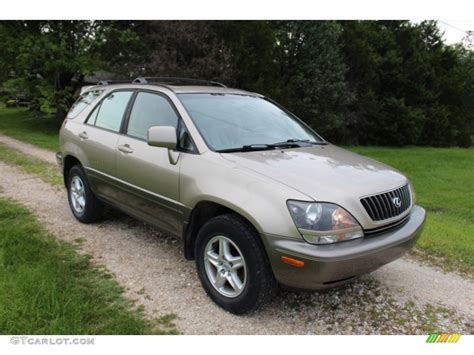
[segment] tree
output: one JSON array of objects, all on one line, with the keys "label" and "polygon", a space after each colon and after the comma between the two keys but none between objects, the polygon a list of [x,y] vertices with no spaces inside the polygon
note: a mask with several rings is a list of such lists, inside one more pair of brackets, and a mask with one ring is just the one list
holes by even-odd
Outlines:
[{"label": "tree", "polygon": [[275,23],[268,21],[212,21],[210,25],[227,49],[229,54],[229,64],[232,69],[232,77],[230,84],[240,88],[261,93],[270,96],[277,96],[280,89],[280,81],[276,72],[279,70],[276,33]]},{"label": "tree", "polygon": [[342,27],[336,21],[286,21],[278,23],[277,29],[277,41],[279,68],[278,77],[281,78],[279,101],[288,107],[325,137],[336,142],[351,141],[351,117],[347,108],[352,99],[352,95],[346,83],[345,78],[347,67],[343,60],[341,52],[341,41]]},{"label": "tree", "polygon": [[450,81],[449,90],[449,95],[446,99],[450,104],[450,110],[453,116],[450,118],[457,124],[456,137],[456,144],[463,147],[469,147],[472,143],[471,138],[474,134],[474,52],[460,45],[453,46],[455,58],[455,65],[449,76]]},{"label": "tree", "polygon": [[441,34],[434,21],[426,21],[419,24],[413,24],[407,21],[354,21],[342,22],[345,60],[349,68],[346,78],[356,97],[351,110],[355,115],[356,126],[360,128],[355,134],[358,144],[395,145],[420,144],[424,145],[445,146],[457,144],[467,145],[466,128],[466,114],[462,110],[461,96],[467,79],[455,74],[461,70],[458,51],[444,44]]},{"label": "tree", "polygon": [[465,45],[447,46],[434,20],[416,24],[408,21],[5,21],[0,23],[0,42],[2,46],[0,57],[0,81],[9,91],[28,92],[34,99],[33,107],[45,111],[55,111],[58,122],[62,120],[85,76],[101,70],[129,79],[139,76],[183,76],[221,81],[229,85],[261,93],[275,99],[294,112],[326,138],[337,143],[385,145],[403,145],[414,144],[440,146],[458,145],[470,146],[474,123],[473,109],[474,65],[473,52],[466,47],[469,41],[464,41]]},{"label": "tree", "polygon": [[211,25],[211,21],[141,21],[135,23],[134,31],[139,36],[139,42],[143,44],[141,51],[142,55],[142,61],[135,62],[137,66],[135,72],[148,76],[171,76],[197,78],[205,78],[209,80],[231,81],[233,72],[230,63],[230,52],[222,40],[216,34]]},{"label": "tree", "polygon": [[4,77],[6,72],[17,78],[23,78],[27,84],[36,104],[36,108],[55,111],[57,120],[61,122],[73,99],[73,95],[80,86],[84,76],[100,68],[103,64],[100,55],[109,43],[106,36],[112,33],[111,24],[103,21],[12,21],[0,23],[1,38],[7,41],[6,52],[2,57],[2,63],[1,67]]},{"label": "tree", "polygon": [[418,139],[420,122],[423,118],[419,110],[413,107],[411,99],[417,95],[405,95],[406,90],[412,93],[420,89],[407,84],[410,80],[411,70],[405,71],[408,62],[417,61],[410,56],[417,53],[413,48],[402,50],[400,43],[410,46],[413,44],[410,36],[408,23],[399,21],[345,21],[341,23],[344,29],[343,36],[344,45],[343,50],[345,61],[349,68],[346,78],[356,97],[350,111],[355,115],[356,129],[354,129],[355,143],[362,144],[400,145],[407,144]]}]

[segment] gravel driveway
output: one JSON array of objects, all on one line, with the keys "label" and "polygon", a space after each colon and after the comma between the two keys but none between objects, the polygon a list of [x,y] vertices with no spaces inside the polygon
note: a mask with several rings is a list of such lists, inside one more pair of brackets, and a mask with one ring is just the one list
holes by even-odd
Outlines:
[{"label": "gravel driveway", "polygon": [[[125,289],[125,295],[143,305],[148,316],[155,317],[170,313],[177,315],[176,324],[179,331],[186,334],[425,334],[429,331],[459,332],[472,335],[474,315],[474,282],[451,273],[447,274],[409,259],[402,259],[390,264],[344,288],[324,292],[304,293],[282,291],[269,306],[251,315],[237,316],[227,313],[216,306],[207,297],[198,280],[193,262],[184,259],[180,242],[165,236],[149,226],[113,211],[104,222],[87,226],[76,222],[69,210],[65,190],[54,187],[19,169],[0,162],[0,196],[12,198],[30,208],[47,229],[59,238],[74,243],[80,243],[83,251],[91,255],[95,263],[105,266]],[[45,152],[34,147],[32,155],[39,157]]]},{"label": "gravel driveway", "polygon": [[56,160],[55,155],[50,152],[49,150],[40,148],[36,146],[29,144],[23,142],[5,135],[0,134],[0,143],[2,143],[27,155],[32,156],[50,164],[56,164]]}]

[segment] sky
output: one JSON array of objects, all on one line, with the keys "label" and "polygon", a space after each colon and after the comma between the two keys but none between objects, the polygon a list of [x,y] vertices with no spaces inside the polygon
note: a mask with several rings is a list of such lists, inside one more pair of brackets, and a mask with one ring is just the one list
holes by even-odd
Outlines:
[{"label": "sky", "polygon": [[458,20],[438,20],[438,26],[444,33],[444,38],[447,44],[452,44],[460,42],[466,35],[466,31],[474,31],[474,21]]}]

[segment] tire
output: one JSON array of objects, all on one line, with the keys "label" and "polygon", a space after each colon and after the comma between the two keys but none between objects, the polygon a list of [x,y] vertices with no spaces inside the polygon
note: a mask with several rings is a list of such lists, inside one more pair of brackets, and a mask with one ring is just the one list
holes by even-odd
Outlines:
[{"label": "tire", "polygon": [[[217,305],[234,314],[244,314],[255,310],[269,302],[275,293],[277,285],[264,249],[259,236],[249,223],[240,216],[233,214],[227,214],[214,217],[205,224],[198,233],[195,250],[197,271],[203,287],[208,295]],[[243,256],[243,266],[240,266],[238,255]],[[227,250],[227,253],[218,253],[222,250]],[[218,288],[223,283],[222,287]]]},{"label": "tire", "polygon": [[[104,209],[103,205],[95,196],[90,188],[87,178],[83,169],[80,165],[75,165],[69,171],[67,183],[67,192],[69,205],[73,214],[78,221],[88,224],[97,221],[102,217]],[[78,187],[82,185],[82,190]]]}]

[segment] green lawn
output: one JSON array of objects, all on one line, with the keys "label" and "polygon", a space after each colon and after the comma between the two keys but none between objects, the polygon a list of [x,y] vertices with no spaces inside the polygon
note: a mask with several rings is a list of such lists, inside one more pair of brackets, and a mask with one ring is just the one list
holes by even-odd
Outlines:
[{"label": "green lawn", "polygon": [[415,186],[417,202],[428,210],[428,218],[425,229],[417,245],[422,250],[426,251],[426,256],[441,257],[445,260],[432,260],[448,268],[457,268],[472,273],[474,266],[474,149],[448,148],[428,148],[420,147],[398,148],[370,147],[350,147],[351,150],[383,162],[398,169],[408,176]]},{"label": "green lawn", "polygon": [[46,149],[49,149],[56,152],[59,147],[58,135],[59,129],[58,125],[53,118],[45,116],[39,116],[36,114],[30,112],[24,108],[6,108],[2,105],[0,105],[0,133],[22,140]]},{"label": "green lawn", "polygon": [[[418,243],[418,250],[424,251],[423,256],[432,258],[432,262],[437,263],[448,269],[455,268],[472,273],[474,269],[474,149],[409,147],[405,148],[365,147],[349,147],[352,151],[368,156],[397,168],[407,175],[415,185],[418,203],[428,210],[428,220],[423,234]],[[51,119],[39,118],[32,118],[31,114],[23,109],[8,109],[0,107],[0,132],[33,144],[56,151],[58,146],[58,132],[55,124],[49,123]],[[48,176],[44,169],[32,166],[32,162],[23,162],[24,169],[31,172],[35,169],[43,170],[43,177]],[[25,159],[17,158],[20,162]]]},{"label": "green lawn", "polygon": [[176,333],[168,315],[157,321],[149,321],[144,318],[141,310],[122,297],[122,290],[110,274],[91,266],[88,256],[78,255],[72,245],[60,242],[44,230],[27,209],[9,200],[0,198],[0,334],[153,334]]}]

